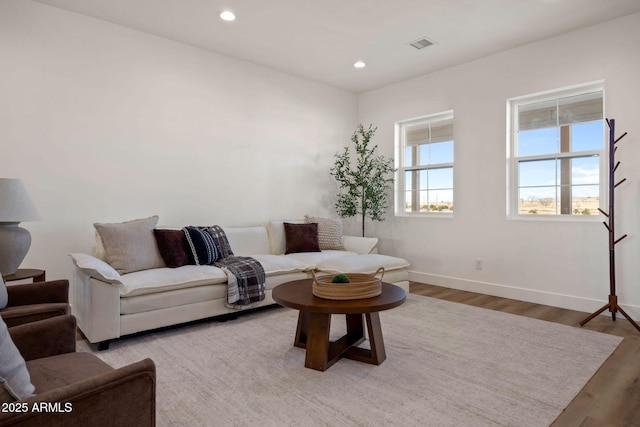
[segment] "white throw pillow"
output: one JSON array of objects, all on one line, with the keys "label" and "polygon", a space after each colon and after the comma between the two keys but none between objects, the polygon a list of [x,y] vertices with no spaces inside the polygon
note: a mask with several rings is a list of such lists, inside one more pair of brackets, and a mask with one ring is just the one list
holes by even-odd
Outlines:
[{"label": "white throw pillow", "polygon": [[101,260],[106,261],[106,255],[104,245],[100,236],[100,235],[97,230],[94,230],[95,238],[95,244],[92,248],[92,255],[97,258]]},{"label": "white throw pillow", "polygon": [[27,398],[33,395],[35,388],[32,384],[28,370],[24,359],[13,342],[9,334],[8,329],[2,318],[0,316],[0,381],[11,395],[18,400]]},{"label": "white throw pillow", "polygon": [[271,254],[276,255],[282,255],[285,253],[286,245],[286,240],[284,228],[284,222],[296,224],[305,223],[305,220],[274,220],[269,222],[268,227],[268,233],[270,241],[271,250]]},{"label": "white throw pillow", "polygon": [[1,275],[0,276],[0,309],[2,309],[6,307],[8,302],[8,296],[6,286]]},{"label": "white throw pillow", "polygon": [[354,252],[358,254],[368,254],[372,252],[376,246],[378,242],[378,238],[364,237],[343,235],[343,244],[345,250]]},{"label": "white throw pillow", "polygon": [[265,226],[261,225],[259,226],[233,227],[222,226],[228,240],[234,255],[239,256],[249,256],[259,254],[270,254],[269,237]]}]

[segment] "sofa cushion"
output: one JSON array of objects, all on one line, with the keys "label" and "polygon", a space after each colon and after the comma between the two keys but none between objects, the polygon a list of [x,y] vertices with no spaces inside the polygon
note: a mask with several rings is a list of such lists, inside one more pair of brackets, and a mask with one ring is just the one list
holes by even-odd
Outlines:
[{"label": "sofa cushion", "polygon": [[268,223],[267,228],[270,244],[271,254],[277,255],[281,255],[285,253],[286,245],[286,241],[284,229],[284,223],[286,222],[294,224],[300,224],[306,222],[303,220],[273,220]]},{"label": "sofa cushion", "polygon": [[233,252],[237,256],[252,256],[258,254],[270,254],[271,252],[269,242],[269,237],[265,226],[228,227],[224,226],[223,228]]},{"label": "sofa cushion", "polygon": [[97,258],[101,260],[106,262],[106,255],[103,242],[97,229],[94,229],[95,243],[95,244],[92,248],[92,255]]},{"label": "sofa cushion", "polygon": [[104,246],[106,261],[117,271],[121,274],[166,266],[160,254],[153,231],[158,221],[158,216],[153,216],[148,218],[129,221],[121,223],[95,223],[94,226],[98,232]]},{"label": "sofa cushion", "polygon": [[77,268],[90,276],[111,284],[122,284],[122,277],[114,268],[105,262],[93,256],[80,253],[70,253],[69,255]]},{"label": "sofa cushion", "polygon": [[389,271],[401,269],[408,267],[409,263],[405,259],[378,254],[367,254],[365,255],[356,255],[330,258],[317,263],[316,269],[323,272],[334,273],[360,273],[371,274],[375,273],[378,268],[384,267],[385,271]]},{"label": "sofa cushion", "polygon": [[227,291],[227,286],[225,282],[224,284],[196,286],[186,288],[146,294],[128,297],[124,298],[120,298],[120,311],[121,315],[127,315],[165,309],[169,309],[185,305],[194,304],[202,302],[222,299],[226,299]]},{"label": "sofa cushion", "polygon": [[319,252],[320,250],[318,240],[318,223],[301,224],[285,223],[284,224],[286,247],[285,254],[303,252]]},{"label": "sofa cushion", "polygon": [[174,268],[190,264],[189,249],[188,243],[186,237],[185,232],[181,230],[167,229],[154,229],[154,233],[159,251],[167,267]]},{"label": "sofa cushion", "polygon": [[32,360],[27,362],[27,366],[31,374],[33,383],[36,389],[36,393],[42,393],[82,381],[101,374],[113,371],[113,368],[92,353],[86,352],[76,352],[74,353],[66,353],[48,357]]},{"label": "sofa cushion", "polygon": [[344,235],[342,241],[343,241],[344,249],[348,251],[354,252],[358,254],[368,254],[372,252],[375,248],[378,242],[378,238],[373,238],[356,236],[352,236]]},{"label": "sofa cushion", "polygon": [[305,214],[305,221],[308,223],[318,223],[318,242],[321,250],[344,250],[342,240],[343,225],[341,219],[314,217]]},{"label": "sofa cushion", "polygon": [[188,265],[176,268],[160,268],[130,273],[122,276],[123,285],[120,290],[121,297],[126,297],[189,287],[212,284],[226,283],[227,277],[225,273],[217,267],[213,266],[205,266]]},{"label": "sofa cushion", "polygon": [[307,252],[293,253],[285,255],[285,257],[294,259],[306,265],[308,269],[315,269],[318,264],[332,259],[353,256],[358,255],[354,252],[334,250],[325,250],[327,251],[315,252]]},{"label": "sofa cushion", "polygon": [[265,271],[265,276],[294,272],[302,272],[311,269],[312,267],[299,260],[288,256],[278,255],[272,255],[256,254],[251,256],[259,261]]}]

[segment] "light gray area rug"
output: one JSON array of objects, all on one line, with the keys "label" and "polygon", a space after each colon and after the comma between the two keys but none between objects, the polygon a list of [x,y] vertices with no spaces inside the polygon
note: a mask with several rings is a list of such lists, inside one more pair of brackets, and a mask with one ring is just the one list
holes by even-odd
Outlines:
[{"label": "light gray area rug", "polygon": [[[293,346],[298,311],[282,308],[250,314],[226,323],[209,322],[122,339],[112,343],[110,350],[95,353],[116,368],[150,356],[157,367],[157,420],[159,426],[503,426],[548,426],[570,402],[622,340],[618,337],[523,317],[409,294],[403,306],[380,313],[388,360],[378,366],[342,359],[324,373],[304,368],[304,350]],[[344,323],[334,315],[331,334],[340,333]]]}]

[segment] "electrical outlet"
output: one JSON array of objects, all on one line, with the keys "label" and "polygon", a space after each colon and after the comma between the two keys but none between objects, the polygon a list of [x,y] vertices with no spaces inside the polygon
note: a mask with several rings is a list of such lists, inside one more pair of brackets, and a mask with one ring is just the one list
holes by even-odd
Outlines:
[{"label": "electrical outlet", "polygon": [[478,270],[483,270],[483,260],[480,258],[476,258],[475,261],[475,269]]}]

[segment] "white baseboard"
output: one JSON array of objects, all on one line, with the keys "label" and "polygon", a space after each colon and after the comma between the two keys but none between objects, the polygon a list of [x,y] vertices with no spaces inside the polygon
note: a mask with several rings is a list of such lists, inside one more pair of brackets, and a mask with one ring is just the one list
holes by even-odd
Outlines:
[{"label": "white baseboard", "polygon": [[[595,312],[608,303],[608,295],[603,295],[603,299],[599,300],[562,294],[529,289],[505,285],[426,273],[414,271],[409,271],[409,280],[417,282],[461,290],[474,292],[552,306],[591,313]],[[622,309],[635,320],[640,319],[640,306],[620,304]],[[625,321],[624,316],[619,312],[616,317]],[[610,312],[606,309],[602,315],[610,316]]]}]

